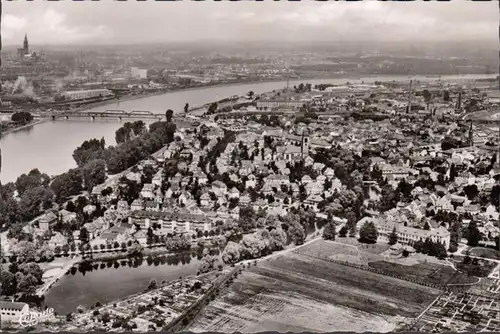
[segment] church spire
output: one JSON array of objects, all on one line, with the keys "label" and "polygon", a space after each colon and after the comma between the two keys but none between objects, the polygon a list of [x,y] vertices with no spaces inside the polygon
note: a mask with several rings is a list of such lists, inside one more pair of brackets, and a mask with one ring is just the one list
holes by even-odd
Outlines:
[{"label": "church spire", "polygon": [[24,39],[23,47],[24,49],[25,54],[28,54],[29,52],[29,46],[28,41],[27,34],[26,32]]}]

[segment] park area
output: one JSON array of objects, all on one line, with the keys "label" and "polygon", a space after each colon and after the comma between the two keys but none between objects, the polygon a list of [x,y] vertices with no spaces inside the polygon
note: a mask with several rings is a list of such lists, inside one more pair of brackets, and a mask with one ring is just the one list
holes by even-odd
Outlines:
[{"label": "park area", "polygon": [[[289,252],[277,257],[263,261],[244,270],[230,287],[223,289],[218,297],[203,309],[187,330],[195,332],[257,332],[261,331],[300,332],[307,331],[324,332],[329,331],[382,332],[393,331],[410,318],[414,318],[428,306],[439,294],[438,290],[364,270],[339,264],[301,253]],[[309,246],[316,247],[316,242],[304,247],[307,252]],[[372,250],[374,255],[379,251]]]}]

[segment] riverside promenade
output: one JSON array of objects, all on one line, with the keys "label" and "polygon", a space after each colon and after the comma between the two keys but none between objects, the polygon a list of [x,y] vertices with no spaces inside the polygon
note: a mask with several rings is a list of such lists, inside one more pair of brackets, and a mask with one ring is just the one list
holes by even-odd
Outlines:
[{"label": "riverside promenade", "polygon": [[71,268],[72,267],[80,261],[81,261],[81,257],[76,257],[72,259],[64,266],[65,267],[60,268],[58,272],[53,276],[47,279],[47,280],[38,290],[37,289],[36,296],[40,297],[46,294],[54,284],[68,272]]}]

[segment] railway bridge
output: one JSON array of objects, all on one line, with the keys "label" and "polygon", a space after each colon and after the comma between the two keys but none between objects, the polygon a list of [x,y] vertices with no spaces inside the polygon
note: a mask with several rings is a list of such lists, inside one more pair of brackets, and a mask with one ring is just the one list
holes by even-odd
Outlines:
[{"label": "railway bridge", "polygon": [[101,118],[114,118],[120,120],[129,118],[140,119],[146,119],[161,120],[166,118],[165,113],[156,113],[149,111],[141,111],[133,110],[135,111],[115,110],[107,110],[103,111],[72,111],[60,112],[51,114],[52,120],[61,119],[76,119],[87,118],[93,120]]}]

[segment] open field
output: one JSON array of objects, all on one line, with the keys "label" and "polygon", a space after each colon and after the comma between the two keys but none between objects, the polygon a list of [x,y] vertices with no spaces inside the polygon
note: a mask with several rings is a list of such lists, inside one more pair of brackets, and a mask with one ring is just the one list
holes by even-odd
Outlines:
[{"label": "open field", "polygon": [[454,256],[450,261],[454,263],[457,268],[462,271],[471,275],[479,277],[486,277],[497,267],[497,263],[486,259],[478,259],[476,258],[472,259],[470,263],[464,265],[464,260],[465,256]]},{"label": "open field", "polygon": [[204,308],[187,330],[198,332],[206,331],[227,332],[257,332],[265,330],[287,332],[314,331],[318,332],[333,331],[391,331],[407,317],[415,317],[427,307],[439,294],[438,290],[421,286],[408,282],[350,267],[345,266],[295,253],[287,253],[246,269],[229,288],[225,288],[217,298]]},{"label": "open field", "polygon": [[485,258],[497,260],[500,260],[500,252],[497,250],[491,248],[481,247],[475,247],[470,249],[470,256],[480,257]]},{"label": "open field", "polygon": [[360,243],[356,240],[352,239],[343,239],[342,242],[335,242],[323,240],[318,240],[304,247],[300,248],[300,254],[308,255],[314,257],[321,257],[333,260],[344,261],[361,265],[366,265],[370,262],[384,260],[384,256],[380,255],[382,253],[388,250],[390,246],[382,244],[377,244],[369,245]]},{"label": "open field", "polygon": [[415,279],[426,282],[430,284],[466,284],[475,283],[479,280],[477,278],[468,276],[464,273],[458,272],[451,267],[432,263],[420,263],[409,266],[401,264],[384,261],[378,261],[376,262],[372,262],[368,265],[373,268],[382,270],[384,273],[396,275],[405,277],[410,280]]}]

